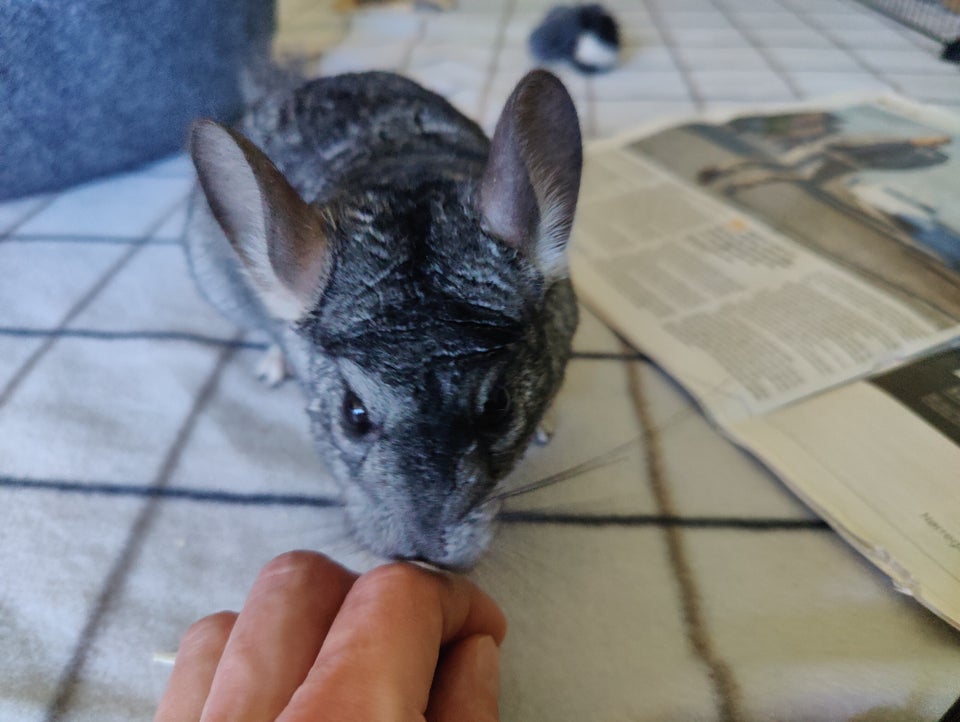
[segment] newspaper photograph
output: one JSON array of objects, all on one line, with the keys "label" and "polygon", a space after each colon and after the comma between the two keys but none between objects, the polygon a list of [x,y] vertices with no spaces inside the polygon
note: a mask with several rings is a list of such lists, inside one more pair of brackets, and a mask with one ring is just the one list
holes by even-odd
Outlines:
[{"label": "newspaper photograph", "polygon": [[740,117],[720,123],[689,123],[599,147],[587,154],[572,271],[586,298],[604,314],[627,318],[637,337],[623,331],[699,397],[709,413],[720,421],[757,414],[873,372],[956,338],[960,324],[960,206],[949,201],[960,193],[960,126],[953,117],[932,125],[878,104]]}]

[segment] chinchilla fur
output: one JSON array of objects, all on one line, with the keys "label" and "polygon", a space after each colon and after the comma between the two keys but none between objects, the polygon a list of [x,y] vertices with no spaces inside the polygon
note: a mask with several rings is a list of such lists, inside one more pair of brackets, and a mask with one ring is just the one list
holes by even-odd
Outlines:
[{"label": "chinchilla fur", "polygon": [[575,298],[567,274],[565,252],[580,183],[581,141],[575,110],[560,81],[542,70],[524,77],[507,103],[491,144],[479,127],[438,96],[395,74],[365,73],[313,80],[292,92],[265,98],[232,130],[204,120],[194,126],[190,145],[203,192],[196,195],[185,243],[194,277],[207,299],[237,323],[268,332],[280,347],[305,393],[312,432],[318,448],[339,483],[347,515],[358,538],[373,551],[390,557],[423,559],[445,567],[464,568],[474,563],[488,544],[498,507],[493,490],[520,458],[562,380],[577,319]]}]

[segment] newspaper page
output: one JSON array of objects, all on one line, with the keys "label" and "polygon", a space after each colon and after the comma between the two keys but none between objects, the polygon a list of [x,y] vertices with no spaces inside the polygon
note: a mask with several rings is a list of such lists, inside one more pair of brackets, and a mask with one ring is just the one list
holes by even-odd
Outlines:
[{"label": "newspaper page", "polygon": [[691,123],[595,146],[587,151],[572,254],[572,277],[583,299],[681,382],[721,425],[782,406],[948,342],[960,334],[960,250],[956,245],[960,224],[960,165],[953,146],[960,150],[960,121],[947,114],[934,125],[896,111],[888,102],[740,117],[721,123]]},{"label": "newspaper page", "polygon": [[943,351],[862,381],[855,382],[771,412],[733,424],[727,431],[733,439],[760,457],[796,493],[846,539],[892,578],[898,589],[913,596],[960,629],[960,349]]},{"label": "newspaper page", "polygon": [[572,268],[579,295],[684,386],[731,439],[750,450],[842,535],[892,578],[896,585],[960,628],[960,233],[960,119],[892,98],[674,125],[653,133],[635,133],[591,148],[587,153]]}]

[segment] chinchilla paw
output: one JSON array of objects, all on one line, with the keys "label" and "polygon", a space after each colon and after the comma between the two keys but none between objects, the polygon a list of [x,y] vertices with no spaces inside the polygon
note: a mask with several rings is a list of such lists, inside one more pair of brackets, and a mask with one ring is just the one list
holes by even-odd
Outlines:
[{"label": "chinchilla paw", "polygon": [[552,419],[544,418],[537,427],[534,436],[534,442],[539,446],[544,446],[548,444],[554,435],[555,430],[555,426]]},{"label": "chinchilla paw", "polygon": [[269,387],[276,387],[286,379],[289,374],[282,350],[279,345],[271,345],[266,351],[258,363],[256,371],[258,379]]}]

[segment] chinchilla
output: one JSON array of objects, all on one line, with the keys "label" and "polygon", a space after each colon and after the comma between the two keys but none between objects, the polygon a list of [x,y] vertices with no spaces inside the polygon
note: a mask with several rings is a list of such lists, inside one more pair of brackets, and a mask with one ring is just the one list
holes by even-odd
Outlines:
[{"label": "chinchilla", "polygon": [[205,297],[236,323],[269,333],[304,390],[312,434],[340,489],[351,528],[368,549],[391,558],[421,559],[450,569],[471,567],[489,543],[499,504],[493,490],[521,457],[562,380],[577,322],[576,300],[568,276],[566,249],[577,201],[582,161],[581,137],[575,108],[563,85],[552,74],[536,69],[521,80],[506,103],[492,140],[443,98],[398,75],[377,72],[313,79],[281,97],[267,97],[247,113],[236,130],[202,119],[191,130],[190,149],[203,193],[197,193],[184,241],[192,272]]}]

